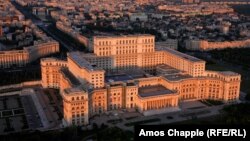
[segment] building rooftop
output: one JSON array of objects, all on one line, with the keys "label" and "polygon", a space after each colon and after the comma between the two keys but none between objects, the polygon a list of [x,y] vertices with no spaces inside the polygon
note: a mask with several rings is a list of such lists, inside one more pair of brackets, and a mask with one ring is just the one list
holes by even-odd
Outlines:
[{"label": "building rooftop", "polygon": [[80,82],[68,69],[64,68],[62,69],[61,70],[61,71],[66,78],[68,78],[68,79],[71,83],[71,84],[76,86],[82,84]]},{"label": "building rooftop", "polygon": [[160,74],[158,73],[162,74],[162,73],[166,75],[167,74],[174,74],[181,73],[181,71],[169,66],[165,64],[160,64],[162,65],[157,65],[156,70],[157,70],[157,74]]},{"label": "building rooftop", "polygon": [[161,85],[155,85],[153,86],[140,87],[138,91],[139,91],[139,95],[142,97],[158,96],[161,95],[171,94],[176,93],[168,89]]},{"label": "building rooftop", "polygon": [[230,71],[220,71],[222,72],[218,72],[224,75],[235,76],[235,75],[239,75],[240,74]]},{"label": "building rooftop", "polygon": [[86,55],[85,53],[83,57],[86,58],[110,58],[111,60],[111,56],[97,56],[96,54],[92,53],[87,53]]},{"label": "building rooftop", "polygon": [[[65,93],[68,94],[73,94],[77,93],[78,94],[82,92],[85,92],[82,88],[81,88],[75,87],[77,88],[69,88],[64,90]],[[84,94],[85,93],[83,93],[83,94]]]},{"label": "building rooftop", "polygon": [[189,60],[193,62],[195,62],[204,61],[200,59],[186,54],[180,52],[169,48],[164,48],[164,50],[172,54],[174,54],[187,60]]},{"label": "building rooftop", "polygon": [[119,75],[105,76],[105,81],[108,82],[122,81],[133,80],[133,77],[125,74],[121,74]]},{"label": "building rooftop", "polygon": [[71,52],[69,53],[68,54],[68,55],[79,67],[84,68],[85,68],[91,71],[96,70],[103,70],[95,66],[90,63],[83,57],[84,55],[83,53],[79,52]]},{"label": "building rooftop", "polygon": [[19,53],[27,53],[27,51],[23,50],[12,50],[8,51],[0,51],[0,54],[6,54]]},{"label": "building rooftop", "polygon": [[109,82],[124,81],[132,80],[140,78],[145,78],[147,77],[145,72],[141,70],[130,70],[128,71],[123,71],[115,73],[109,74],[108,73],[105,77],[105,82]]},{"label": "building rooftop", "polygon": [[121,38],[134,37],[155,37],[153,35],[149,34],[137,34],[133,35],[120,35],[106,36],[94,36],[95,39],[99,39],[98,38],[100,39],[105,38]]},{"label": "building rooftop", "polygon": [[164,75],[163,77],[167,79],[168,80],[173,81],[177,81],[185,79],[192,78],[192,76],[185,74],[175,74],[173,75]]}]

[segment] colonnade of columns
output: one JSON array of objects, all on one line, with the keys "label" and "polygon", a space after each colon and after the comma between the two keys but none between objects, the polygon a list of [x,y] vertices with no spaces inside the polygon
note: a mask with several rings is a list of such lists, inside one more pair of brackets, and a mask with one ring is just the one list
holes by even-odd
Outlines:
[{"label": "colonnade of columns", "polygon": [[142,103],[142,107],[143,111],[148,110],[158,109],[170,107],[176,107],[178,104],[178,98],[173,98],[171,99],[166,99],[150,100],[146,101]]}]

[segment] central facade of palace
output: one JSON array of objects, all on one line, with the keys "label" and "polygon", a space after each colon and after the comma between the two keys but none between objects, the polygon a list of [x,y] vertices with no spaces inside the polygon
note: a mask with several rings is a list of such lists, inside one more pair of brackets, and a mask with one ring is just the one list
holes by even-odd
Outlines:
[{"label": "central facade of palace", "polygon": [[42,84],[44,88],[58,88],[63,98],[64,117],[63,122],[65,126],[76,125],[85,125],[89,123],[89,118],[94,115],[104,113],[111,110],[128,109],[136,109],[145,115],[150,115],[180,110],[178,105],[181,101],[192,100],[199,100],[206,99],[221,100],[225,102],[230,102],[238,100],[239,96],[241,76],[236,73],[227,71],[221,72],[205,70],[205,61],[199,59],[165,47],[164,50],[155,50],[155,37],[151,35],[136,35],[131,36],[126,36],[104,37],[100,36],[94,37],[93,44],[94,54],[87,54],[80,52],[69,52],[66,61],[50,58],[42,59],[41,63],[42,75]]}]

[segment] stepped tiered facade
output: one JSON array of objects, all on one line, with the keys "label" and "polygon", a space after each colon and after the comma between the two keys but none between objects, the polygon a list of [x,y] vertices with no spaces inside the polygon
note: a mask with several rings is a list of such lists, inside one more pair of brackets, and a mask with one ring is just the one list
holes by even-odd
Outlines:
[{"label": "stepped tiered facade", "polygon": [[63,122],[65,126],[76,125],[88,125],[90,117],[99,114],[114,110],[124,109],[131,110],[136,109],[145,115],[150,115],[180,110],[179,106],[180,102],[190,100],[200,100],[207,99],[220,100],[226,102],[233,102],[238,100],[240,91],[240,84],[241,78],[240,74],[228,71],[224,72],[210,71],[205,70],[205,61],[199,59],[165,47],[164,50],[155,50],[155,40],[154,36],[148,35],[134,35],[130,36],[102,37],[94,37],[93,46],[94,54],[87,54],[79,52],[69,52],[66,61],[50,58],[42,59],[41,63],[42,75],[42,83],[44,88],[54,88],[59,89],[63,99],[64,118]]}]

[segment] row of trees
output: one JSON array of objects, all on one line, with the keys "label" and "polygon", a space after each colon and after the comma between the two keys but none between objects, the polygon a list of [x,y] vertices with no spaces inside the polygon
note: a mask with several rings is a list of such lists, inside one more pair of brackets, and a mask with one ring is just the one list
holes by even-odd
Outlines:
[{"label": "row of trees", "polygon": [[0,137],[0,141],[36,141],[83,141],[89,139],[93,139],[99,141],[128,141],[133,140],[133,133],[129,131],[124,131],[121,129],[116,127],[108,128],[106,126],[102,126],[99,130],[96,126],[93,130],[82,131],[80,127],[71,127],[65,128],[61,130],[56,130],[44,132],[37,131],[31,132],[26,132],[10,134],[5,136]]},{"label": "row of trees", "polygon": [[243,104],[237,104],[224,107],[223,111],[224,113],[222,117],[220,119],[219,117],[219,122],[227,124],[240,124],[244,125],[248,124],[249,126],[250,122],[250,112],[249,107],[250,109],[250,104],[248,103],[243,103],[245,104],[241,103]]},{"label": "row of trees", "polygon": [[227,106],[226,106],[221,110],[221,114],[213,117],[210,117],[199,119],[194,118],[194,119],[176,123],[172,123],[174,124],[178,124],[193,125],[210,125],[208,124],[217,125],[249,125],[250,123],[250,113],[249,106],[250,108],[250,103],[242,103],[240,104],[235,104]]},{"label": "row of trees", "polygon": [[[229,49],[218,50],[214,50],[209,52],[212,56],[214,58],[218,60],[222,60],[233,64],[241,66],[241,69],[244,71],[249,71],[250,69],[250,48],[237,48],[231,49],[233,48],[227,48]],[[242,80],[243,78],[242,84],[245,83],[247,83],[249,80],[249,76],[247,73],[247,77],[243,77]],[[246,97],[247,100],[250,100],[250,93],[249,88],[248,90],[244,91],[248,93]]]},{"label": "row of trees", "polygon": [[220,60],[222,60],[239,65],[242,65],[245,70],[248,70],[250,67],[250,63],[249,65],[250,59],[250,48],[239,48],[235,49],[237,48],[231,49],[233,48],[227,48],[229,49],[220,50],[216,50],[210,51],[210,55],[211,54],[213,58]]}]

